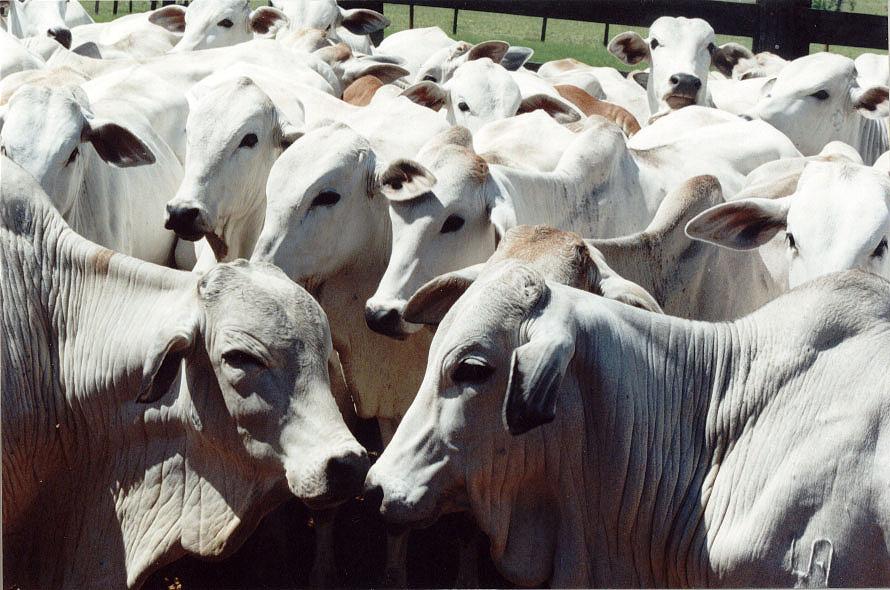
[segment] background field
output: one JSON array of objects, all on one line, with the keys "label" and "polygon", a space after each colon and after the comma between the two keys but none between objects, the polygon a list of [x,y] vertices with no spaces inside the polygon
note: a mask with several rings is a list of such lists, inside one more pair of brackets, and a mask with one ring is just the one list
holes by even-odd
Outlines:
[{"label": "background field", "polygon": [[[460,11],[456,38],[471,42],[498,39],[517,45],[529,46],[535,50],[534,61],[541,62],[567,57],[572,57],[593,65],[619,66],[619,62],[607,52],[603,42],[606,26],[601,23],[586,23],[554,19],[548,20],[546,42],[540,42],[541,18],[494,14],[471,11]],[[453,13],[450,9],[415,7],[415,27],[438,26],[451,35]],[[842,6],[845,11],[882,15],[887,16],[887,2],[883,0],[846,0]],[[383,10],[393,24],[385,30],[387,35],[408,28],[408,6],[387,4]],[[87,10],[98,22],[112,19],[112,0],[103,0],[100,4],[100,14],[94,15],[95,2],[91,0],[80,0]],[[133,4],[133,12],[149,10],[148,0],[134,0],[133,2],[121,1],[118,16],[129,13],[129,5]],[[854,57],[864,52],[887,53],[886,49],[882,51],[852,47],[830,46],[831,51]],[[645,29],[617,24],[610,24],[608,38],[626,30],[635,30],[645,35]],[[718,35],[718,43],[735,41],[751,47],[751,38]],[[825,45],[811,44],[810,52],[825,51]],[[263,0],[251,0],[251,5],[258,6],[268,4]],[[824,4],[834,4],[836,0],[820,0]],[[739,0],[750,4],[755,0]]]}]

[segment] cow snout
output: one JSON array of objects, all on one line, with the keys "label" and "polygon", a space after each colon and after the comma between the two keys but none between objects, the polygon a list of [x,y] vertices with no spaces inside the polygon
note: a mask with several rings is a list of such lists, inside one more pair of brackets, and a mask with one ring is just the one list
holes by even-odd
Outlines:
[{"label": "cow snout", "polygon": [[58,27],[59,28],[52,28],[47,30],[47,35],[55,40],[67,49],[70,49],[72,39],[72,35],[70,29]]},{"label": "cow snout", "polygon": [[369,458],[365,450],[351,450],[329,458],[323,468],[323,477],[324,483],[316,489],[314,494],[302,497],[306,505],[313,509],[326,509],[334,507],[349,499],[362,493],[366,476],[370,466]]},{"label": "cow snout", "polygon": [[167,213],[165,223],[165,228],[174,231],[180,238],[191,241],[196,241],[200,239],[209,231],[203,218],[202,212],[200,208],[193,204],[175,205],[171,204],[167,204],[166,209]]},{"label": "cow snout", "polygon": [[372,511],[379,511],[383,501],[384,493],[382,486],[376,483],[367,482],[363,494],[364,501]]},{"label": "cow snout", "polygon": [[702,86],[702,81],[696,76],[688,74],[675,74],[670,77],[669,81],[671,85],[671,92],[673,93],[692,96],[698,93]]},{"label": "cow snout", "polygon": [[400,313],[396,308],[378,307],[368,305],[365,309],[365,319],[366,323],[370,329],[376,332],[389,337],[400,339],[406,336],[402,329],[402,323]]}]

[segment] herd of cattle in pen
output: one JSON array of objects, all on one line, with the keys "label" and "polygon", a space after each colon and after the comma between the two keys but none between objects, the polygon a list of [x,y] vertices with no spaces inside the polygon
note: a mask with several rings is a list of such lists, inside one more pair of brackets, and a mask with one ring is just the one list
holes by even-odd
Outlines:
[{"label": "herd of cattle in pen", "polygon": [[[362,494],[387,525],[386,580],[404,585],[409,532],[456,511],[468,513],[493,562],[510,584],[555,586],[886,586],[890,582],[890,163],[886,118],[890,113],[887,55],[818,53],[790,61],[730,43],[717,47],[713,28],[701,19],[659,17],[644,36],[625,31],[608,45],[617,62],[647,68],[628,75],[565,58],[528,70],[531,50],[495,40],[474,45],[453,40],[436,27],[401,31],[373,46],[368,37],[389,23],[374,10],[341,10],[333,0],[280,0],[252,10],[247,0],[196,0],[97,24],[72,0],[3,0],[0,94],[2,171],[2,490],[4,583],[28,587],[139,587],[157,569],[183,556],[222,557],[234,552],[272,509],[291,496],[324,513]],[[319,519],[311,583],[336,585],[334,519]],[[352,426],[371,417],[379,424],[381,448],[362,448]]]}]

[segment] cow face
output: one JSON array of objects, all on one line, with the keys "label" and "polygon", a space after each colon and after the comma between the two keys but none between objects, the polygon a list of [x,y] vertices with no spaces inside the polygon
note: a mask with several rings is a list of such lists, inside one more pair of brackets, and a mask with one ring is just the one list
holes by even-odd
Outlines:
[{"label": "cow face", "polygon": [[123,125],[95,117],[90,108],[88,99],[82,89],[71,86],[54,88],[24,85],[11,97],[5,112],[0,112],[0,144],[4,153],[36,178],[63,216],[69,211],[86,180],[84,171],[97,157],[114,166],[121,167],[139,166],[154,163],[155,158],[150,148]]},{"label": "cow face", "polygon": [[[183,329],[166,349],[163,366],[184,357],[193,410],[192,423],[201,434],[218,436],[218,444],[232,447],[232,452],[245,453],[256,468],[271,478],[285,480],[291,492],[314,508],[328,507],[355,494],[361,487],[368,465],[367,455],[346,428],[330,390],[327,362],[333,350],[325,314],[315,301],[274,266],[241,261],[215,266],[199,280],[197,293],[202,313],[193,337]],[[207,369],[211,368],[216,379],[206,379]]]},{"label": "cow face", "polygon": [[615,37],[609,44],[609,51],[626,64],[634,65],[646,60],[650,65],[650,74],[646,85],[650,108],[653,114],[663,113],[693,104],[706,104],[708,73],[717,50],[713,28],[702,19],[689,19],[682,17],[660,17],[653,23],[646,39],[634,32],[625,32]]},{"label": "cow face", "polygon": [[342,10],[337,4],[336,0],[273,0],[273,4],[287,15],[294,28],[314,29],[325,31],[333,41],[341,41],[336,29],[341,26],[351,33],[357,35],[366,35],[383,30],[389,24],[389,20],[376,11],[365,9]]},{"label": "cow face", "polygon": [[748,117],[763,119],[787,135],[804,155],[815,155],[832,140],[838,140],[859,147],[860,127],[866,118],[881,118],[890,114],[890,102],[887,85],[860,87],[853,61],[846,57],[828,53],[819,53],[800,58],[789,63],[781,70],[775,79],[764,86],[762,97],[749,113]]},{"label": "cow face", "polygon": [[502,41],[487,41],[474,45],[464,42],[459,42],[452,46],[443,48],[433,53],[419,69],[416,78],[416,82],[427,81],[442,84],[451,79],[458,68],[464,63],[488,57],[493,63],[499,64],[510,48],[508,44]]},{"label": "cow face", "polygon": [[65,22],[67,0],[6,0],[1,3],[9,10],[10,32],[20,38],[45,35],[55,40],[66,48],[70,48],[72,37],[71,32]]},{"label": "cow face", "polygon": [[[552,565],[547,558],[556,532],[553,487],[547,481],[548,457],[565,452],[537,433],[512,437],[504,425],[517,434],[555,419],[558,396],[559,414],[581,422],[576,401],[562,395],[561,384],[574,351],[573,327],[556,319],[562,314],[550,312],[551,298],[541,275],[524,266],[508,263],[474,283],[443,318],[431,346],[428,366],[419,391],[389,446],[369,473],[366,486],[382,496],[381,513],[388,522],[412,526],[428,525],[442,513],[469,509],[492,542],[492,556],[502,573],[520,584],[539,585],[547,579]],[[447,280],[408,304],[414,314],[439,315],[452,304],[455,295]],[[527,543],[535,538],[534,549]]]},{"label": "cow face", "polygon": [[254,251],[254,259],[269,261],[279,266],[293,279],[308,286],[320,284],[346,267],[367,260],[369,248],[377,248],[381,245],[372,243],[375,227],[388,226],[385,198],[374,193],[376,167],[374,154],[367,141],[346,125],[336,123],[311,130],[283,153],[271,170],[267,186],[267,203],[265,224]]},{"label": "cow face", "polygon": [[[264,206],[264,185],[270,168],[283,149],[301,133],[283,117],[267,95],[249,78],[242,77],[195,88],[190,100],[190,111],[187,121],[187,152],[184,178],[176,196],[168,202],[166,227],[173,230],[183,239],[194,240],[213,235],[221,242],[223,256],[231,248],[234,252],[241,246],[228,230],[233,222],[247,218]],[[251,227],[254,237],[260,229]]]},{"label": "cow face", "polygon": [[279,10],[269,7],[260,7],[251,12],[248,0],[194,0],[185,11],[185,29],[181,39],[170,51],[174,53],[229,46],[251,40],[254,36],[265,37],[272,37],[281,29],[287,27],[287,17]]},{"label": "cow face", "polygon": [[784,229],[789,266],[789,283],[791,287],[832,272],[860,268],[890,278],[890,256],[887,251],[890,232],[890,181],[885,174],[871,168],[846,162],[825,162],[815,161],[807,164],[792,195],[779,199],[750,198],[726,203],[703,212],[688,224],[686,232],[691,237],[735,249],[749,249],[765,244]]},{"label": "cow face", "polygon": [[464,128],[453,128],[434,139],[422,150],[417,161],[401,160],[392,163],[379,179],[382,192],[389,201],[393,236],[391,258],[377,290],[366,304],[366,319],[373,330],[394,337],[403,337],[419,328],[406,323],[402,317],[407,298],[426,282],[438,275],[485,261],[495,250],[498,223],[495,198],[497,191],[486,163],[471,148],[471,138]]}]

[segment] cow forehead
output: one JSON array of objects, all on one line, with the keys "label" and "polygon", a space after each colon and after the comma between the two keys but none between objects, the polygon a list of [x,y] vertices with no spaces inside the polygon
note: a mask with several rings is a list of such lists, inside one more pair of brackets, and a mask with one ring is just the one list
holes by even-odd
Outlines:
[{"label": "cow forehead", "polygon": [[335,22],[340,12],[335,0],[279,0],[274,4],[287,14],[294,27],[323,28]]},{"label": "cow forehead", "polygon": [[538,270],[552,280],[565,284],[579,287],[584,286],[595,266],[586,244],[578,234],[543,225],[533,226],[522,225],[509,229],[489,261],[489,265],[506,259],[522,262]]},{"label": "cow forehead", "polygon": [[214,87],[195,101],[189,113],[187,123],[188,133],[187,137],[190,143],[200,143],[206,141],[208,137],[223,135],[227,136],[232,129],[240,129],[251,124],[257,127],[256,131],[265,130],[277,121],[277,111],[272,101],[259,87],[252,83],[244,83],[239,81]]},{"label": "cow forehead", "polygon": [[13,95],[9,103],[2,135],[7,146],[30,147],[32,151],[38,151],[39,147],[47,148],[51,145],[56,146],[79,140],[84,120],[82,99],[70,87],[54,88],[35,86],[24,86]]},{"label": "cow forehead", "polygon": [[843,56],[827,53],[819,53],[796,59],[785,66],[779,73],[772,89],[772,94],[785,94],[802,91],[819,91],[823,85],[842,83],[848,85],[854,78],[854,64],[852,60]]},{"label": "cow forehead", "polygon": [[250,9],[248,0],[195,0],[187,7],[185,17],[187,21],[202,21],[217,18],[221,19],[231,15],[241,13],[246,15]]},{"label": "cow forehead", "polygon": [[705,21],[698,18],[689,19],[684,17],[661,17],[655,20],[649,30],[649,37],[658,39],[661,43],[669,46],[671,42],[698,43],[711,40],[714,36],[714,29]]}]

